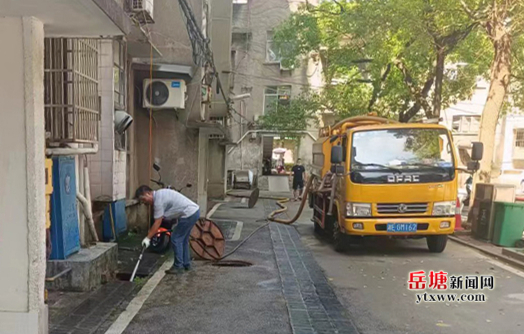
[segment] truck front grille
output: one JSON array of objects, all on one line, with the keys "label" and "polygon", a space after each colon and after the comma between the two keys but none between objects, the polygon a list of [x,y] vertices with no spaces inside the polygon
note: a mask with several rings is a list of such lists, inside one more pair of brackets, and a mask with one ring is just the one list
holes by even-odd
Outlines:
[{"label": "truck front grille", "polygon": [[380,214],[417,214],[426,213],[428,209],[428,203],[378,203],[377,206],[377,212]]}]

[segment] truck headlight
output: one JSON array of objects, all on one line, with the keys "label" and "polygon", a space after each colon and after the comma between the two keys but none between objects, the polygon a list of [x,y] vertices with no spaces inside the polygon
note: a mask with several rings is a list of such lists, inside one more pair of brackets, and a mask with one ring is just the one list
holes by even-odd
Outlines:
[{"label": "truck headlight", "polygon": [[349,217],[371,217],[371,204],[369,203],[356,203],[348,202],[350,203],[346,203],[346,216]]},{"label": "truck headlight", "polygon": [[448,201],[444,202],[435,202],[433,206],[432,216],[451,216],[455,214],[456,205],[456,201]]}]

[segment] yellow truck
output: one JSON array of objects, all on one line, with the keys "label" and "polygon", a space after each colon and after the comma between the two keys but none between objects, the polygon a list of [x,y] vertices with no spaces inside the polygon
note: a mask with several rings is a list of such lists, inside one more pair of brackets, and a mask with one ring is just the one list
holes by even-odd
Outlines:
[{"label": "yellow truck", "polygon": [[[441,252],[445,249],[448,235],[454,232],[458,187],[457,154],[450,131],[443,126],[437,124],[403,123],[372,116],[360,116],[346,119],[332,126],[325,127],[319,130],[319,138],[313,147],[313,173],[316,177],[309,191],[309,206],[314,209],[313,220],[316,233],[328,233],[332,238],[336,251],[344,251],[356,239],[366,237],[425,238],[430,252]],[[473,143],[468,170],[475,171],[482,156],[483,147],[481,143]]]}]

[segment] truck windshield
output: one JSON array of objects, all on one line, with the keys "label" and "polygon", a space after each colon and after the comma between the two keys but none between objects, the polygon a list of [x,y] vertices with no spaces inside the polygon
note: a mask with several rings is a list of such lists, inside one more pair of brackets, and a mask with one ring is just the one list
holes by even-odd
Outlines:
[{"label": "truck windshield", "polygon": [[399,129],[376,130],[355,132],[352,140],[351,171],[376,172],[390,171],[394,170],[401,173],[417,171],[426,172],[447,172],[454,167],[451,141],[445,129],[412,128],[408,129],[399,128]]}]

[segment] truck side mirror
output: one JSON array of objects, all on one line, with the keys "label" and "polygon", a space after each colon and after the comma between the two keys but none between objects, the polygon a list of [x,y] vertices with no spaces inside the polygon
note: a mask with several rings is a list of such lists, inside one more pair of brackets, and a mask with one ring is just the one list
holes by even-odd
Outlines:
[{"label": "truck side mirror", "polygon": [[339,164],[343,162],[343,150],[342,146],[338,145],[331,147],[331,163],[334,164]]},{"label": "truck side mirror", "polygon": [[483,156],[483,143],[479,142],[473,142],[472,145],[472,150],[471,159],[474,161],[478,161],[482,160]]}]

